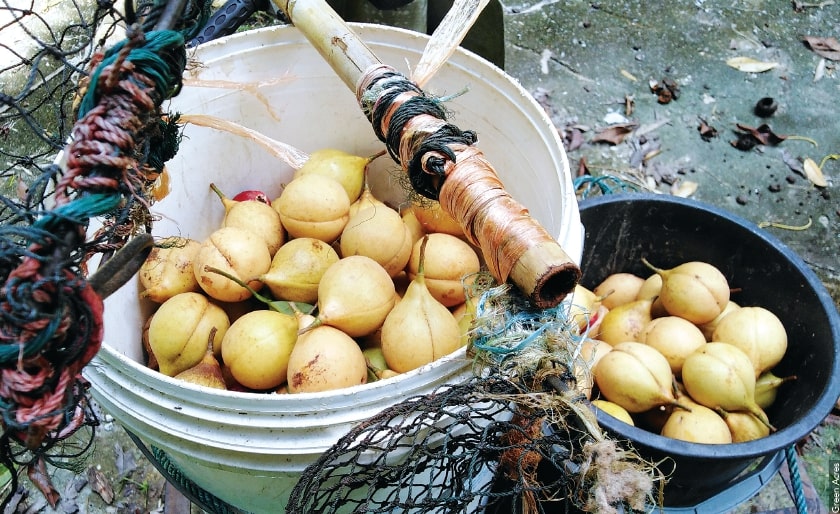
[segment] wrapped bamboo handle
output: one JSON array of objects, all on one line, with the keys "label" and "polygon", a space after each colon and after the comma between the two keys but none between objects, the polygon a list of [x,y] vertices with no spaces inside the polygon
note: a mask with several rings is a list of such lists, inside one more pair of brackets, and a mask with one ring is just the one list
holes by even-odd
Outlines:
[{"label": "wrapped bamboo handle", "polygon": [[441,208],[459,222],[468,240],[481,249],[489,269],[496,279],[503,283],[510,280],[539,308],[549,308],[557,305],[573,290],[581,275],[580,269],[550,234],[529,214],[528,210],[507,193],[492,166],[474,145],[475,133],[463,131],[445,121],[445,112],[416,85],[382,62],[324,0],[273,0],[295,27],[299,29],[351,90],[355,91],[362,108],[380,139],[385,142],[392,156],[410,176],[413,187],[421,194],[440,201]]}]

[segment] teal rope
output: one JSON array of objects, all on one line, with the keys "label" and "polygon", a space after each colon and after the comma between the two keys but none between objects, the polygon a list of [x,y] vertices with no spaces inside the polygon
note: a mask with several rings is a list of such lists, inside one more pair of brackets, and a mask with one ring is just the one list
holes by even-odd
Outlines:
[{"label": "teal rope", "polygon": [[801,477],[799,471],[798,461],[795,449],[795,445],[791,445],[785,449],[785,454],[790,474],[792,489],[793,487],[795,505],[798,514],[807,514],[808,510],[807,503],[804,492]]},{"label": "teal rope", "polygon": [[[534,309],[523,296],[505,286],[498,286],[482,293],[476,303],[476,320],[482,320],[487,312],[491,313],[488,322],[483,324],[479,322],[473,329],[474,338],[472,344],[478,350],[484,351],[503,359],[508,356],[513,355],[539,340],[542,333],[548,331],[560,331],[568,325],[567,315],[568,305],[562,303],[552,308],[544,309]],[[496,302],[503,298],[508,302],[504,307],[504,320],[493,320],[492,312],[500,309]]]},{"label": "teal rope", "polygon": [[68,222],[77,225],[85,225],[89,219],[112,212],[121,203],[121,195],[114,193],[90,193],[69,203],[62,205],[51,211],[47,212],[32,224],[34,228],[48,230],[54,228],[62,222]]},{"label": "teal rope", "polygon": [[[159,97],[158,105],[165,99],[175,95],[181,88],[181,74],[185,66],[186,57],[184,48],[184,37],[181,33],[174,31],[153,31],[145,34],[145,46],[130,50],[126,59],[135,64],[142,73],[152,79]],[[97,104],[102,93],[97,85],[102,72],[106,67],[115,63],[120,55],[120,51],[128,44],[130,40],[123,40],[107,50],[103,60],[91,75],[91,85],[86,92],[79,106],[79,117],[81,118]]]},{"label": "teal rope", "polygon": [[606,175],[595,177],[591,175],[582,175],[574,179],[573,183],[574,189],[580,197],[585,199],[590,196],[593,191],[597,191],[601,194],[610,194],[629,191],[634,192],[639,190],[638,186],[611,175]]}]

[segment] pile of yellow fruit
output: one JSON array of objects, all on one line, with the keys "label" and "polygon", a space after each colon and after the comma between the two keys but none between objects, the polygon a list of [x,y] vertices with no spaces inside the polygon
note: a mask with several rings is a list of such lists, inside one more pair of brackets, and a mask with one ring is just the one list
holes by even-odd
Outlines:
[{"label": "pile of yellow fruit", "polygon": [[772,370],[783,359],[788,343],[784,326],[775,314],[760,306],[740,306],[730,299],[730,287],[724,274],[712,264],[699,261],[685,262],[671,269],[659,269],[642,259],[652,273],[646,277],[620,272],[609,275],[591,291],[579,284],[573,293],[571,315],[581,333],[587,337],[585,349],[590,360],[591,380],[583,389],[594,397],[593,405],[618,419],[668,437],[696,443],[719,444],[749,441],[769,435],[775,429],[764,411],[775,401],[777,389],[782,383],[795,377],[777,377]]},{"label": "pile of yellow fruit", "polygon": [[465,240],[459,225],[433,202],[415,202],[400,211],[378,200],[365,185],[366,168],[371,159],[327,148],[313,153],[274,200],[250,190],[229,198],[212,183],[210,187],[221,199],[225,214],[223,223],[201,242],[177,235],[158,241],[140,271],[141,296],[157,305],[147,323],[143,339],[149,366],[166,375],[208,387],[249,392],[317,392],[353,386],[414,370],[455,351],[465,343],[468,320],[463,279],[480,271],[479,253]]}]

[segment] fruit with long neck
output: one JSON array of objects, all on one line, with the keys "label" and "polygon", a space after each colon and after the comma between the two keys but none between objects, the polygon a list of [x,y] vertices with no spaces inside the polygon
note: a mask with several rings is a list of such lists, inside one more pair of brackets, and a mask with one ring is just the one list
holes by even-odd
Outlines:
[{"label": "fruit with long neck", "polygon": [[424,269],[426,246],[428,235],[421,240],[418,270],[400,301],[387,316],[382,326],[381,339],[382,351],[389,368],[399,373],[410,371],[451,353],[462,345],[461,329],[456,319],[449,309],[433,297],[426,285]]}]

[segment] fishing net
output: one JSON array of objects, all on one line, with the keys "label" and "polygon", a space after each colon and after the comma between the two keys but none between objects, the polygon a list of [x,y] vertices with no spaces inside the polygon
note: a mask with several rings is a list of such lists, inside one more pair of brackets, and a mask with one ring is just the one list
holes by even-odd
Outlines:
[{"label": "fishing net", "polygon": [[568,302],[551,309],[536,309],[516,290],[507,285],[496,285],[489,276],[473,282],[476,310],[470,336],[476,375],[462,383],[446,386],[391,407],[357,426],[307,469],[291,494],[287,512],[326,512],[382,513],[391,512],[523,512],[622,512],[643,511],[653,498],[657,476],[655,466],[643,461],[630,449],[607,437],[600,429],[581,386],[588,377],[589,363],[581,354],[582,339],[568,326]]},{"label": "fishing net", "polygon": [[[103,335],[103,299],[132,276],[149,251],[154,220],[150,212],[166,161],[177,153],[181,138],[177,114],[164,111],[165,101],[178,93],[190,51],[213,9],[209,0],[148,0],[120,3],[108,0],[17,3],[0,0],[0,274],[0,404],[3,432],[0,442],[0,464],[12,471],[10,493],[18,489],[18,470],[24,470],[54,507],[60,496],[50,482],[46,465],[76,466],[92,443],[97,421],[81,371],[99,351]],[[567,303],[552,309],[535,309],[515,290],[487,279],[475,281],[476,312],[471,349],[475,362],[475,378],[399,404],[358,425],[306,471],[290,498],[289,512],[520,512],[557,512],[556,503],[568,511],[606,512],[643,509],[656,482],[652,467],[602,433],[577,383],[589,365],[580,357],[580,338],[572,337],[566,321]]]},{"label": "fishing net", "polygon": [[[209,16],[209,2],[170,3],[151,1],[117,7],[111,2],[59,2],[54,5],[13,5],[5,0],[0,8],[3,89],[0,122],[3,132],[0,203],[0,357],[3,436],[0,440],[0,462],[11,471],[23,466],[53,506],[59,498],[46,473],[46,463],[71,466],[90,444],[97,420],[89,404],[86,383],[80,372],[99,350],[103,333],[103,299],[130,276],[150,244],[149,191],[169,158],[177,152],[178,132],[172,120],[164,120],[161,103],[178,92],[187,59],[185,43]],[[95,256],[103,262],[99,273],[87,279],[88,262]],[[71,450],[61,443],[75,434],[87,441]],[[102,227],[93,233],[91,220],[98,220]],[[12,492],[17,488],[17,472],[12,473]],[[115,38],[118,28],[125,38]]]}]

